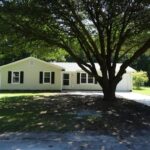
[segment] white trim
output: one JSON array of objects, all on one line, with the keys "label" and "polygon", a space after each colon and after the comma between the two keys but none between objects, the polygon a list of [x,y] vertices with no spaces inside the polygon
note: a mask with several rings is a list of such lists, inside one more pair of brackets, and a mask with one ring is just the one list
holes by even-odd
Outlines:
[{"label": "white trim", "polygon": [[[20,71],[11,71],[11,84],[20,84],[20,75],[21,75]],[[19,81],[18,82],[14,82],[13,79],[13,73],[15,72],[19,73]]]},{"label": "white trim", "polygon": [[[43,71],[43,84],[51,84],[51,72],[49,71]],[[50,73],[49,79],[50,77],[50,82],[45,82],[44,78],[45,80],[45,73]]]}]

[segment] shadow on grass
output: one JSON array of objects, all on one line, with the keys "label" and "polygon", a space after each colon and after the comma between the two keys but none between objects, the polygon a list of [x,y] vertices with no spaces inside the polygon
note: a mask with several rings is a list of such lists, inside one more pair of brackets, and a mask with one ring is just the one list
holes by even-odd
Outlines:
[{"label": "shadow on grass", "polygon": [[[104,133],[109,133],[115,135],[129,134],[140,129],[150,129],[150,108],[141,104],[131,101],[123,100],[121,99],[109,104],[103,103],[101,97],[83,96],[76,96],[78,95],[72,96],[65,95],[61,96],[49,96],[51,97],[35,96],[18,97],[4,98],[0,99],[0,132],[28,131],[74,131],[78,130],[80,131],[87,130],[98,131]],[[82,110],[89,112],[85,115],[78,115]]]}]

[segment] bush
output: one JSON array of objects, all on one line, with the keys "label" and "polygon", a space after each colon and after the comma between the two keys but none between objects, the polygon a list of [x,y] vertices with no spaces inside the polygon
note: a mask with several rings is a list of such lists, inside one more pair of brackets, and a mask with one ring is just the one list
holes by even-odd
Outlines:
[{"label": "bush", "polygon": [[140,89],[140,87],[144,85],[144,83],[148,81],[148,79],[147,72],[142,71],[138,71],[140,72],[133,73],[133,85],[136,89]]}]

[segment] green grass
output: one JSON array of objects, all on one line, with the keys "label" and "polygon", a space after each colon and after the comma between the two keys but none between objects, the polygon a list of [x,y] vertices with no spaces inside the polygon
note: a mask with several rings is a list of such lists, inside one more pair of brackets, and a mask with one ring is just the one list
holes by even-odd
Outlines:
[{"label": "green grass", "polygon": [[149,95],[150,97],[150,87],[141,87],[141,89],[134,89],[133,92],[143,94],[145,95]]},{"label": "green grass", "polygon": [[[0,98],[0,133],[20,131],[21,132],[25,131],[26,132],[52,131],[63,132],[70,131],[74,131],[79,130],[77,131],[89,130],[98,131],[104,133],[109,133],[113,134],[113,133],[122,135],[124,133],[129,133],[133,130],[141,128],[150,128],[150,111],[149,107],[137,103],[132,101],[122,100],[117,100],[113,103],[110,104],[102,102],[102,97],[81,96],[77,96],[55,95],[48,96],[40,95],[21,96],[17,96]],[[102,115],[96,116],[90,115],[86,116],[80,117],[75,113],[81,110],[92,110],[97,111]]]},{"label": "green grass", "polygon": [[73,114],[69,113],[66,112],[62,110],[61,112],[58,110],[57,105],[55,101],[48,101],[46,97],[42,96],[42,100],[40,96],[21,96],[17,95],[16,97],[5,97],[0,99],[0,132],[4,132],[9,131],[9,132],[14,131],[50,131],[71,130],[74,122],[73,118]]},{"label": "green grass", "polygon": [[27,96],[53,96],[57,94],[57,93],[43,92],[2,92],[4,93],[0,93],[0,98],[9,97],[14,97]]}]

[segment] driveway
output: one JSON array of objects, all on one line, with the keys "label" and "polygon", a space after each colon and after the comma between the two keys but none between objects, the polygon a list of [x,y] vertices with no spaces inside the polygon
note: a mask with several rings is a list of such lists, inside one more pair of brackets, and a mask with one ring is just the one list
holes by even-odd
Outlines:
[{"label": "driveway", "polygon": [[150,146],[150,132],[146,131],[143,130],[140,134],[136,135],[131,135],[133,136],[121,138],[109,135],[101,135],[100,133],[90,132],[78,132],[58,133],[53,132],[49,133],[9,133],[1,134],[0,137],[0,149],[3,150],[143,150],[149,150]]},{"label": "driveway", "polygon": [[[130,100],[131,100],[144,104],[148,106],[150,106],[150,96],[145,95],[131,92],[116,92],[117,97],[124,98]],[[103,96],[103,93],[100,91],[62,91],[61,94],[74,95],[78,95],[86,96],[88,95],[97,96],[101,95],[99,96]]]},{"label": "driveway", "polygon": [[118,92],[116,93],[118,97],[124,98],[129,100],[133,100],[140,103],[144,104],[148,106],[150,106],[150,96],[145,95],[131,92]]}]

